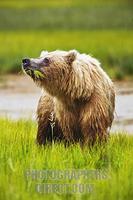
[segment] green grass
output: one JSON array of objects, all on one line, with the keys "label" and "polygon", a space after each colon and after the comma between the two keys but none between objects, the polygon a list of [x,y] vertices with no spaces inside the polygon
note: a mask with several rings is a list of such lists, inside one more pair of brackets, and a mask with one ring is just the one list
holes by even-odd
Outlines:
[{"label": "green grass", "polygon": [[85,4],[90,6],[93,5],[112,5],[127,4],[132,5],[132,1],[130,0],[107,0],[109,1],[103,0],[99,0],[101,1],[95,0],[77,0],[62,0],[64,1],[58,0],[53,0],[47,1],[37,0],[39,1],[33,0],[28,0],[30,1],[22,0],[17,0],[9,1],[11,0],[7,0],[3,1],[0,1],[0,7],[3,8],[7,7],[10,8],[21,8],[19,9],[28,8],[34,8],[51,7],[68,7],[83,6]]},{"label": "green grass", "polygon": [[70,7],[65,7],[57,6],[59,7],[41,8],[26,8],[20,9],[12,8],[0,8],[0,30],[27,30],[25,31],[32,30],[59,30],[57,29],[64,30],[96,30],[111,29],[115,30],[122,29],[129,29],[129,30],[133,28],[133,13],[132,15],[133,5],[107,5],[89,5],[83,4],[82,6]]},{"label": "green grass", "polygon": [[72,49],[77,49],[81,52],[90,53],[102,61],[104,67],[112,78],[120,79],[132,77],[133,73],[133,57],[132,59],[133,52],[132,48],[133,44],[133,11],[133,4],[131,0],[90,0],[69,0],[31,1],[20,0],[20,1],[15,0],[13,1],[6,0],[0,2],[0,73],[18,72],[20,70],[21,60],[23,56],[37,57],[42,49],[46,49],[50,50],[61,49],[67,50]]},{"label": "green grass", "polygon": [[67,50],[72,49],[76,49],[80,51],[80,52],[84,52],[92,55],[98,58],[101,62],[106,71],[114,78],[118,78],[116,77],[120,75],[123,76],[133,75],[133,62],[132,58],[133,52],[132,45],[133,47],[133,31],[109,31],[106,30],[104,31],[47,31],[41,32],[43,31],[32,32],[34,31],[28,32],[12,32],[14,31],[6,32],[0,32],[0,46],[3,48],[0,48],[0,62],[1,68],[0,73],[13,72],[17,72],[21,70],[21,59],[24,57],[38,57],[41,50],[46,49],[50,51],[52,50],[59,49]]},{"label": "green grass", "polygon": [[[117,200],[129,200],[133,198],[133,175],[132,171],[133,167],[133,161],[132,157],[133,153],[133,136],[128,136],[123,134],[119,134],[111,135],[110,139],[107,144],[101,145],[102,146],[96,145],[91,149],[87,148],[83,150],[77,145],[70,146],[66,148],[61,144],[53,144],[52,147],[47,145],[45,148],[40,148],[35,144],[36,130],[36,124],[31,121],[25,121],[21,120],[17,121],[11,121],[7,119],[0,119],[0,180],[0,199],[9,200],[7,199],[13,200],[46,199],[95,199],[104,200],[102,199]],[[28,169],[34,169],[38,170],[55,169],[65,170],[70,169],[90,169],[97,170],[99,169],[107,172],[108,178],[101,180],[97,180],[95,179],[90,181],[94,186],[92,193],[88,194],[80,195],[82,194],[77,195],[63,194],[62,195],[56,194],[44,194],[40,195],[35,191],[35,187],[36,181],[32,181],[30,178],[27,182],[24,175],[24,171]],[[75,182],[85,183],[85,179],[81,179]],[[68,183],[73,183],[72,181],[68,181]]]}]

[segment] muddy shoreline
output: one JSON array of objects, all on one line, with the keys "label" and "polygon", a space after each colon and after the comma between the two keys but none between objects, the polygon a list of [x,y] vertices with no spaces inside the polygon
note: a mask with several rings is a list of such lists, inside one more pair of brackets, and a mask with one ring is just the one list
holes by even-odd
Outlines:
[{"label": "muddy shoreline", "polygon": [[[27,118],[25,119],[30,118],[35,119],[36,116],[35,113],[38,101],[39,98],[41,94],[41,90],[37,87],[29,77],[22,75],[7,75],[9,76],[4,76],[0,77],[0,117],[7,117],[12,119]],[[131,134],[133,134],[133,82],[129,81],[130,82],[117,82],[115,83],[116,91],[116,102],[115,119],[112,128],[112,132],[118,132],[122,131],[123,132],[127,132]]]}]

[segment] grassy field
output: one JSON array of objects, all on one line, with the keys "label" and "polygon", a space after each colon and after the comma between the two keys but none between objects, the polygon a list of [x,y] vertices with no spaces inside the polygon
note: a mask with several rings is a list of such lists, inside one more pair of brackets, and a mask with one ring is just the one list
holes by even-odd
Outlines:
[{"label": "grassy field", "polygon": [[[100,145],[95,145],[92,149],[86,148],[82,150],[77,144],[66,148],[61,144],[53,144],[53,146],[47,146],[44,148],[40,148],[35,144],[36,128],[36,124],[31,121],[23,121],[21,120],[14,122],[7,119],[0,119],[0,181],[0,200],[13,200],[46,199],[97,199],[101,200],[105,199],[114,200],[129,200],[133,198],[133,175],[132,171],[133,167],[133,161],[132,157],[133,153],[133,137],[122,134],[111,135],[110,139],[107,144],[99,146]],[[27,180],[24,174],[29,169],[43,170],[58,169],[62,170],[75,169],[102,170],[106,175],[105,179],[91,179],[85,180],[81,177],[76,183],[87,183],[93,184],[93,191],[89,194],[38,194],[35,189],[35,185],[38,183],[49,183],[48,180],[43,180],[34,181],[30,179]],[[73,180],[66,180],[67,183],[75,183]],[[58,181],[51,181],[52,184]],[[65,183],[62,179],[61,183]]]},{"label": "grassy field", "polygon": [[38,57],[41,50],[45,49],[49,50],[62,49],[67,50],[72,49],[76,49],[81,52],[85,52],[94,56],[98,58],[101,62],[106,71],[114,78],[122,78],[133,74],[133,67],[132,63],[133,48],[132,50],[133,43],[132,34],[133,36],[133,31],[110,31],[104,30],[106,31],[53,31],[49,31],[41,32],[43,31],[31,32],[0,32],[0,43],[2,47],[0,50],[1,73],[12,72],[17,72],[21,70],[21,59],[28,56],[31,57]]},{"label": "grassy field", "polygon": [[[87,148],[81,149],[79,145],[77,144],[65,148],[63,144],[52,144],[52,146],[38,147],[35,142],[37,126],[35,122],[22,120],[14,121],[7,119],[0,119],[0,200],[28,200],[45,199],[49,200],[66,199],[78,199],[102,200],[106,199],[111,200],[133,200],[133,161],[132,157],[133,153],[133,136],[118,133],[111,136],[107,144],[100,145],[96,144],[93,148]],[[24,0],[6,0],[0,2],[0,75],[7,73],[17,73],[21,71],[21,60],[25,57],[38,57],[41,51],[46,49],[50,51],[57,49],[69,50],[70,49],[77,49],[78,51],[93,55],[99,59],[103,67],[112,78],[117,79],[128,79],[133,77],[133,11],[133,4],[131,0],[62,0],[39,1],[31,0],[28,1]],[[74,170],[72,169],[92,170],[95,174],[100,171],[105,177],[101,179],[95,176],[84,180],[82,176],[77,180],[61,180],[59,181],[43,179],[32,180],[30,176],[27,180],[25,174],[26,170],[53,170]],[[36,191],[36,184],[47,183],[89,184],[93,186],[92,191],[88,194],[61,194],[57,193],[51,194],[41,194]]]},{"label": "grassy field", "polygon": [[133,5],[125,5],[121,4],[115,5],[114,4],[110,5],[110,4],[97,5],[82,4],[82,6],[74,6],[76,7],[70,6],[69,7],[63,6],[44,7],[40,8],[25,8],[21,9],[11,8],[0,8],[0,30],[27,30],[25,31],[34,30],[59,30],[57,29],[64,30],[96,30],[111,29],[115,30],[122,29],[129,29],[129,30],[133,28],[133,13],[132,15]]},{"label": "grassy field", "polygon": [[94,5],[106,5],[104,4],[111,5],[120,5],[118,4],[127,5],[132,5],[132,0],[107,0],[109,1],[103,0],[99,0],[101,1],[95,0],[89,0],[91,1],[85,0],[62,0],[64,1],[58,0],[43,1],[39,0],[38,1],[34,0],[28,0],[30,1],[22,0],[17,0],[9,1],[11,0],[7,0],[3,1],[0,1],[0,7],[3,8],[22,8],[20,9],[27,8],[34,8],[51,7],[61,7],[84,6],[84,4],[91,6]]},{"label": "grassy field", "polygon": [[77,49],[81,52],[89,53],[97,57],[102,62],[104,67],[112,78],[122,79],[133,75],[133,57],[132,59],[133,51],[132,47],[133,45],[133,3],[129,0],[111,0],[107,1],[103,0],[93,0],[89,1],[73,0],[75,1],[68,0],[62,1],[58,0],[44,1],[9,1],[0,1],[0,69],[1,67],[0,73],[20,72],[21,61],[22,57],[27,56],[32,57],[37,57],[42,49],[54,50],[57,49],[62,49],[66,50],[71,49]]}]

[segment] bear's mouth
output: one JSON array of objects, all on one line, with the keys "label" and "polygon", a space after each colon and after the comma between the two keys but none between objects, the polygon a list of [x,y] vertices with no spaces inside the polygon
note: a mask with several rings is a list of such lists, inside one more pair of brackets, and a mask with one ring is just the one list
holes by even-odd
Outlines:
[{"label": "bear's mouth", "polygon": [[34,80],[41,80],[45,77],[44,76],[43,72],[39,69],[34,69],[30,67],[31,68],[24,69],[23,67],[24,72],[28,75]]}]

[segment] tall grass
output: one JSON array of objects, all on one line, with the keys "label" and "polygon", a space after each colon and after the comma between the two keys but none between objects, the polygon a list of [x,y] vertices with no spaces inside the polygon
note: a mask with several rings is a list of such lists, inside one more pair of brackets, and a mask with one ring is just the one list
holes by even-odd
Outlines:
[{"label": "tall grass", "polygon": [[117,5],[121,4],[125,5],[132,5],[132,0],[107,0],[109,1],[103,0],[99,0],[101,1],[95,0],[89,0],[91,1],[85,0],[62,0],[64,1],[58,0],[53,0],[47,1],[37,0],[39,1],[33,0],[28,0],[30,1],[22,0],[17,0],[9,1],[11,0],[7,0],[5,1],[0,1],[0,7],[3,8],[7,7],[10,8],[22,8],[20,9],[27,8],[33,8],[52,7],[71,7],[80,6],[84,6],[84,4],[91,6],[93,5],[97,6],[98,5]]},{"label": "tall grass", "polygon": [[63,50],[76,49],[80,51],[80,52],[84,52],[92,55],[96,57],[102,62],[103,66],[106,70],[111,76],[117,78],[120,72],[124,76],[133,74],[133,66],[132,58],[133,50],[132,48],[133,44],[133,40],[132,38],[133,32],[131,31],[74,31],[68,32],[70,31],[49,31],[41,32],[43,31],[37,32],[13,32],[0,32],[0,46],[2,47],[0,50],[0,57],[1,73],[6,72],[17,72],[21,70],[21,59],[24,57],[38,57],[42,49],[46,49],[50,51],[57,49],[65,49]]},{"label": "tall grass", "polygon": [[26,8],[20,9],[12,8],[0,8],[0,30],[27,30],[25,31],[32,30],[59,30],[57,29],[64,30],[96,30],[111,29],[115,30],[122,29],[129,29],[129,30],[133,28],[133,13],[132,15],[133,5],[102,5],[94,6],[96,5],[83,4],[82,6],[70,7],[64,7],[58,6],[60,7],[40,8]]},{"label": "tall grass", "polygon": [[[100,146],[96,145],[92,148],[81,149],[78,144],[70,146],[66,148],[61,144],[53,144],[53,146],[48,146],[40,148],[35,144],[36,129],[36,125],[31,121],[25,121],[21,120],[14,122],[7,119],[0,119],[0,180],[0,199],[9,200],[7,199],[14,200],[22,199],[20,200],[39,199],[76,199],[97,199],[101,200],[104,199],[115,200],[121,199],[132,200],[133,194],[133,175],[132,171],[133,165],[133,161],[132,157],[133,153],[133,137],[121,134],[112,135],[109,140],[108,143]],[[89,194],[80,195],[82,194],[72,194],[74,195],[66,194],[44,194],[40,195],[35,191],[35,187],[36,181],[29,180],[27,182],[23,172],[28,169],[44,170],[57,169],[63,170],[72,169],[81,169],[100,170],[107,171],[107,177],[103,180],[90,180],[94,187],[92,192]],[[75,182],[85,183],[85,179],[81,179]],[[71,180],[66,183],[73,183]],[[65,183],[63,180],[61,183]],[[54,183],[57,181],[53,181]]]},{"label": "tall grass", "polygon": [[66,50],[71,49],[77,49],[81,52],[89,53],[94,55],[102,61],[104,67],[111,76],[113,78],[123,78],[133,74],[133,61],[132,56],[133,52],[132,48],[133,40],[132,36],[133,22],[133,13],[132,15],[133,5],[131,0],[107,0],[109,1],[101,0],[93,0],[89,1],[85,0],[66,0],[62,1],[58,0],[44,1],[25,1],[20,0],[20,1],[15,0],[13,1],[0,1],[0,47],[1,45],[0,54],[0,73],[18,72],[20,69],[21,58],[25,56],[33,57],[37,57],[42,49],[54,50],[57,49],[62,49]]}]

